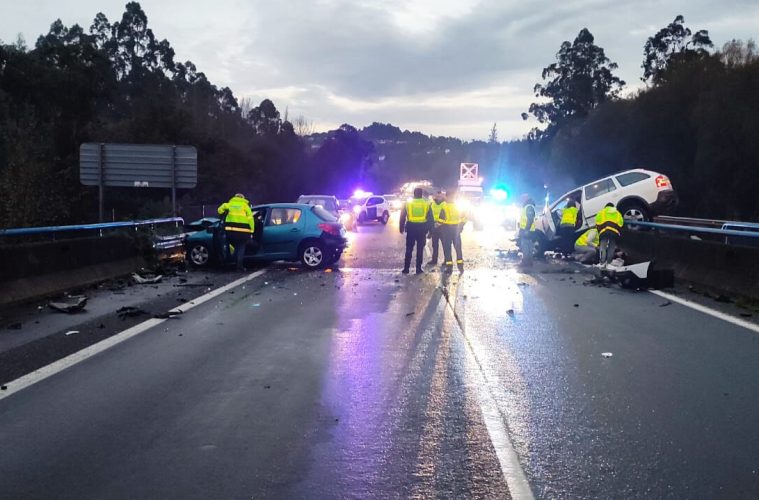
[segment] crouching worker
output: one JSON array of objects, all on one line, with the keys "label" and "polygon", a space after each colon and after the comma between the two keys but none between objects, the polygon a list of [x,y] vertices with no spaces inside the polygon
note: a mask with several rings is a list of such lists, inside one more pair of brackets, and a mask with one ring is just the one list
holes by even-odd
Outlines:
[{"label": "crouching worker", "polygon": [[576,241],[574,245],[574,256],[577,261],[584,264],[595,264],[598,260],[598,250],[600,241],[598,232],[596,228],[590,228],[581,235]]},{"label": "crouching worker", "polygon": [[611,263],[614,258],[618,239],[619,239],[624,222],[621,214],[615,207],[613,203],[607,203],[605,207],[596,214],[596,227],[599,231],[600,243],[600,262],[602,265]]},{"label": "crouching worker", "polygon": [[233,251],[233,257],[238,271],[244,271],[244,258],[247,246],[250,242],[255,230],[255,224],[252,212],[248,202],[243,195],[238,193],[233,196],[228,202],[224,203],[218,207],[218,214],[222,216],[222,223],[225,232],[228,249],[228,254],[230,247]]}]

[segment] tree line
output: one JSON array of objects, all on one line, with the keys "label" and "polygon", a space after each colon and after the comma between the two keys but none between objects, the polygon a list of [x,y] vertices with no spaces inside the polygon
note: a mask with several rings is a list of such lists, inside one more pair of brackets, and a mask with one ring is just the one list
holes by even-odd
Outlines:
[{"label": "tree line", "polygon": [[523,165],[540,166],[543,179],[570,179],[579,184],[621,170],[640,167],[668,174],[680,196],[679,214],[695,217],[759,220],[759,77],[759,54],[753,41],[732,40],[716,51],[706,29],[694,31],[687,27],[683,16],[677,16],[671,23],[649,37],[643,49],[642,76],[644,87],[626,99],[618,97],[624,83],[613,75],[617,65],[608,59],[587,29],[581,30],[575,40],[563,42],[557,54],[557,61],[544,69],[542,75],[544,82],[535,86],[536,101],[522,118],[534,117],[543,126],[533,129],[526,141],[532,147],[518,159]]},{"label": "tree line", "polygon": [[[487,180],[507,185],[512,193],[529,192],[542,195],[545,185],[554,194],[603,175],[638,166],[669,174],[681,198],[680,213],[692,216],[759,219],[759,199],[756,195],[759,124],[759,59],[753,42],[732,41],[716,52],[706,30],[690,31],[681,15],[649,38],[643,49],[643,88],[631,96],[621,97],[625,83],[615,75],[616,67],[586,28],[574,40],[561,43],[555,62],[545,68],[535,89],[537,100],[522,117],[536,119],[539,125],[523,140],[499,142],[495,124],[487,141],[463,141],[450,137],[433,137],[377,122],[360,130],[348,124],[326,133],[312,133],[312,125],[302,116],[292,119],[267,98],[255,106],[246,99],[238,100],[230,88],[216,86],[190,61],[178,62],[169,41],[159,39],[148,26],[148,17],[137,2],[129,2],[118,22],[97,13],[89,29],[64,26],[59,20],[30,48],[21,40],[11,44],[0,43],[0,225],[8,227],[89,222],[97,218],[97,189],[79,184],[79,144],[86,142],[185,144],[197,146],[199,159],[198,188],[179,193],[181,206],[218,203],[239,190],[256,202],[291,201],[301,194],[320,192],[345,196],[358,187],[387,193],[407,180],[426,178],[441,186],[455,186],[459,162],[478,161]],[[169,198],[164,190],[108,188],[105,209],[121,220],[170,214]]]},{"label": "tree line", "polygon": [[[328,190],[337,178],[347,185],[361,182],[360,176],[373,147],[349,124],[331,132],[315,152],[297,132],[309,131],[310,123],[302,117],[291,120],[281,114],[269,98],[254,106],[246,100],[239,101],[228,87],[217,88],[191,61],[178,62],[169,41],[159,39],[149,27],[147,16],[138,2],[129,2],[120,20],[111,23],[102,12],[97,14],[88,30],[76,25],[67,27],[58,19],[31,49],[21,40],[11,44],[0,43],[0,225],[8,227],[87,222],[97,219],[97,188],[85,187],[79,183],[79,146],[86,142],[181,144],[197,146],[199,160],[198,187],[180,194],[180,205],[216,203],[240,191],[256,202],[292,201],[305,190]],[[169,215],[171,206],[165,189],[106,188],[106,212],[122,219]]]}]

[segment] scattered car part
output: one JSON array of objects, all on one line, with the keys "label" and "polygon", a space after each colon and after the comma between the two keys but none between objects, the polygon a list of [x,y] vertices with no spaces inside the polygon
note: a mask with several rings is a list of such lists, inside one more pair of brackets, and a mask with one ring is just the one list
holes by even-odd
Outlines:
[{"label": "scattered car part", "polygon": [[53,301],[48,304],[49,307],[55,310],[71,314],[71,313],[75,313],[83,310],[87,302],[87,296],[69,296],[61,300]]}]

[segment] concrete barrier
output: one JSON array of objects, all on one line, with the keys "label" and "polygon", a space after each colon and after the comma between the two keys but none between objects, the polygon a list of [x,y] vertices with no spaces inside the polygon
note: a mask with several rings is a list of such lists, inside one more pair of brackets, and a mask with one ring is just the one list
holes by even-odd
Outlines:
[{"label": "concrete barrier", "polygon": [[22,243],[0,246],[0,307],[62,292],[126,274],[138,269],[146,264],[146,246],[139,236],[123,234],[114,234],[101,237],[87,237],[53,241]]},{"label": "concrete barrier", "polygon": [[618,245],[629,255],[631,262],[653,261],[655,269],[671,269],[676,279],[726,292],[732,294],[759,299],[759,248],[727,245],[718,242],[697,240],[683,236],[666,234],[654,231],[639,231],[625,230]]}]

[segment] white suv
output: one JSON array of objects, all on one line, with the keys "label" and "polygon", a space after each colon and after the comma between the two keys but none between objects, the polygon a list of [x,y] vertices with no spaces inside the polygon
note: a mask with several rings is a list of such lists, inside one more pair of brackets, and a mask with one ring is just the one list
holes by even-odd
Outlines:
[{"label": "white suv", "polygon": [[371,221],[379,221],[384,225],[389,222],[391,206],[383,196],[375,195],[369,195],[365,197],[351,199],[352,208],[358,219],[358,223],[361,224]]},{"label": "white suv", "polygon": [[595,216],[609,201],[614,204],[626,220],[650,221],[654,215],[666,213],[677,205],[678,199],[668,177],[656,172],[640,169],[634,169],[615,174],[592,182],[566,193],[553,203],[548,210],[538,217],[537,227],[550,240],[556,235],[556,228],[560,221],[562,211],[570,199],[578,200],[581,205],[578,217],[581,221],[578,231],[595,225]]}]

